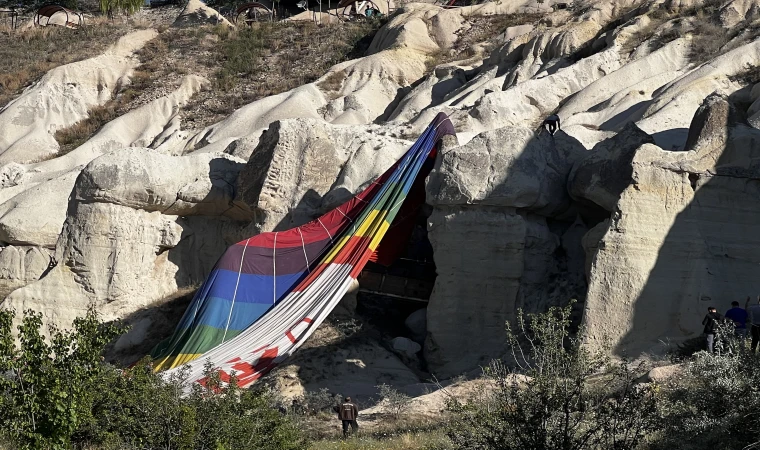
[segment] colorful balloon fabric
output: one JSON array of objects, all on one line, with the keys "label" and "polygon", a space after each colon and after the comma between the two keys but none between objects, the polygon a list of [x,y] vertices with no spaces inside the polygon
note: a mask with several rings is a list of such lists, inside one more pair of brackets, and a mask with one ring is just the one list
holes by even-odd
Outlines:
[{"label": "colorful balloon fabric", "polygon": [[438,143],[443,136],[456,134],[447,115],[440,113],[404,156],[368,187],[345,203],[311,222],[286,231],[263,233],[237,243],[226,251],[196,294],[173,335],[152,350],[155,371],[169,369],[168,375],[183,365],[189,366],[190,379],[203,384],[204,365],[209,362],[219,369],[224,382],[234,371],[241,387],[252,383],[296,351],[327,317],[347,291],[369,260],[383,260],[376,252],[383,237],[409,230],[404,212],[416,209],[424,200],[424,179],[432,167]]}]

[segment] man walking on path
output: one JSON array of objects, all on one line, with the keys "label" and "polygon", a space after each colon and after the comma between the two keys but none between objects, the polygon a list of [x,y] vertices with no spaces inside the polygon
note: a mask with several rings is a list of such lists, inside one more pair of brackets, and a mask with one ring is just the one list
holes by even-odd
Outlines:
[{"label": "man walking on path", "polygon": [[747,311],[739,306],[739,302],[733,301],[731,304],[733,307],[726,312],[725,317],[733,321],[735,328],[735,335],[741,338],[745,338],[747,333],[746,324],[748,314]]},{"label": "man walking on path", "polygon": [[708,307],[708,312],[702,322],[704,326],[704,333],[706,336],[707,348],[708,352],[713,353],[714,349],[715,335],[718,328],[718,324],[723,318],[717,311],[713,306]]},{"label": "man walking on path", "polygon": [[752,352],[755,352],[760,341],[760,295],[757,302],[750,306],[750,297],[747,297],[745,308],[748,314],[748,320],[751,325],[750,327],[751,341],[751,348]]},{"label": "man walking on path", "polygon": [[358,415],[358,407],[352,402],[350,397],[346,397],[341,405],[337,405],[333,408],[338,414],[339,418],[342,422],[343,437],[346,438],[349,434],[348,429],[350,425],[353,434],[358,430],[358,425],[356,420]]}]

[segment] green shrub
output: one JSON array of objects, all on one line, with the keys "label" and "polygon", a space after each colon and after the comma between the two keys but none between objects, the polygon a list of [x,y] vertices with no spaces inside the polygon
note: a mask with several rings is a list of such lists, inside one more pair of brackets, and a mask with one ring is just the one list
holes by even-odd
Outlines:
[{"label": "green shrub", "polygon": [[0,419],[3,423],[0,436],[14,447],[25,449],[66,449],[74,447],[170,449],[223,449],[254,448],[264,450],[297,450],[306,446],[300,433],[289,419],[270,406],[269,396],[259,390],[240,390],[233,375],[228,383],[222,383],[218,372],[207,365],[205,385],[188,384],[187,373],[182,370],[169,377],[153,372],[151,363],[147,359],[128,369],[120,370],[104,362],[101,357],[104,347],[122,331],[117,325],[103,325],[93,310],[75,321],[73,330],[67,332],[51,329],[51,338],[46,340],[41,332],[42,316],[27,310],[19,328],[19,345],[15,345],[12,333],[13,311],[0,311]]},{"label": "green shrub", "polygon": [[725,332],[716,346],[720,353],[711,354],[704,351],[697,353],[686,364],[685,374],[671,382],[663,391],[665,395],[664,401],[660,402],[663,430],[653,444],[652,449],[664,449],[703,450],[720,448],[726,450],[741,449],[760,441],[760,359],[747,348],[746,343]]},{"label": "green shrub", "polygon": [[606,356],[607,351],[590,351],[583,347],[584,331],[582,327],[574,338],[570,334],[571,305],[562,309],[553,307],[548,313],[528,316],[527,324],[521,311],[518,316],[516,333],[507,325],[508,343],[512,350],[513,363],[526,377],[497,360],[487,368],[485,377],[494,391],[468,403],[451,400],[448,408],[454,414],[447,433],[458,449],[536,450],[551,449],[573,450],[578,449],[635,449],[645,436],[657,428],[656,403],[652,386],[635,386],[635,371],[626,363],[615,363]]},{"label": "green shrub", "polygon": [[381,384],[375,387],[378,389],[380,396],[385,403],[386,408],[390,411],[394,418],[398,420],[403,412],[408,408],[412,401],[412,398],[401,392],[386,384]]},{"label": "green shrub", "polygon": [[260,391],[239,389],[233,376],[228,385],[222,385],[218,373],[210,366],[206,366],[206,386],[195,384],[188,388],[185,372],[181,370],[174,376],[166,378],[154,373],[148,359],[124,372],[113,370],[101,389],[93,409],[93,419],[82,432],[79,441],[115,448],[126,446],[137,448],[216,449],[255,448],[265,450],[302,449],[303,441],[299,433],[286,417],[270,407],[267,396]]},{"label": "green shrub", "polygon": [[75,320],[72,331],[61,331],[51,327],[49,339],[45,339],[40,331],[42,324],[42,314],[26,311],[18,331],[19,347],[15,345],[12,330],[14,311],[2,310],[0,314],[0,408],[0,420],[3,424],[0,433],[19,448],[39,448],[54,449],[70,447],[72,436],[81,425],[91,420],[92,406],[95,401],[98,386],[107,370],[100,357],[103,347],[119,334],[119,328],[113,325],[101,325],[94,310],[89,311],[86,316]]},{"label": "green shrub", "polygon": [[118,13],[129,15],[133,14],[138,11],[144,4],[144,0],[99,0],[99,4],[101,12],[111,17],[115,14]]}]

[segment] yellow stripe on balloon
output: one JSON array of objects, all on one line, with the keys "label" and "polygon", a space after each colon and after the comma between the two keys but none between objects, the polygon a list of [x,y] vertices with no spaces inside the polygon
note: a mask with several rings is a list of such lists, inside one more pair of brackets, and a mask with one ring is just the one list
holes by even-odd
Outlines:
[{"label": "yellow stripe on balloon", "polygon": [[344,248],[348,241],[352,236],[348,235],[341,238],[339,242],[332,248],[325,258],[321,263],[322,265],[327,264],[333,261],[342,248]]},{"label": "yellow stripe on balloon", "polygon": [[372,239],[369,244],[369,249],[374,252],[382,239],[386,233],[390,226],[389,222],[384,220],[379,229],[374,235]]},{"label": "yellow stripe on balloon", "polygon": [[377,221],[384,220],[387,214],[387,210],[372,210],[363,221],[354,235],[358,237],[363,237],[371,235],[374,230],[376,226]]},{"label": "yellow stripe on balloon", "polygon": [[202,353],[195,353],[193,354],[181,354],[174,356],[168,356],[164,358],[157,363],[154,364],[154,371],[166,370],[181,366],[194,360],[202,356]]}]

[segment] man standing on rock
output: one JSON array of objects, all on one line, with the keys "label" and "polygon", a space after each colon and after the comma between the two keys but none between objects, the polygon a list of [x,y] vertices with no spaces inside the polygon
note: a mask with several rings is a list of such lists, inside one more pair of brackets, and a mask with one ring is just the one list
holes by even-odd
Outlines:
[{"label": "man standing on rock", "polygon": [[714,349],[715,336],[718,328],[718,324],[723,318],[717,311],[713,306],[708,307],[708,312],[702,322],[704,326],[704,333],[706,336],[707,348],[708,352],[713,353]]},{"label": "man standing on rock", "polygon": [[750,328],[751,340],[751,348],[752,352],[755,352],[760,341],[760,295],[757,302],[750,306],[750,297],[747,297],[745,308],[747,310],[749,323],[751,324]]},{"label": "man standing on rock", "polygon": [[558,115],[554,114],[546,118],[542,126],[546,127],[549,132],[553,136],[560,127],[560,119]]},{"label": "man standing on rock", "polygon": [[346,397],[341,405],[337,405],[333,408],[338,414],[339,418],[342,422],[343,437],[346,438],[349,434],[348,429],[350,424],[352,433],[356,433],[358,429],[358,425],[356,420],[358,415],[358,407],[352,402],[350,397]]}]

